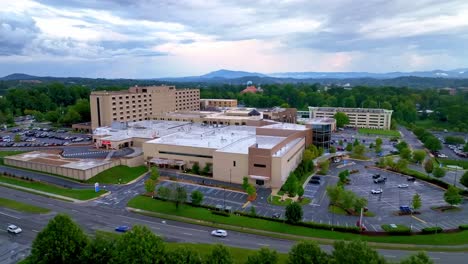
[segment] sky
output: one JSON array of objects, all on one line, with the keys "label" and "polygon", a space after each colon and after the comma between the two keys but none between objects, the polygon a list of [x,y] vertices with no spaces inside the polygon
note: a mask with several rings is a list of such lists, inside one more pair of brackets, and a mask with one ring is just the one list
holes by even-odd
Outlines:
[{"label": "sky", "polygon": [[204,74],[219,69],[241,70],[266,73],[286,72],[323,71],[329,72],[353,71],[384,72],[466,68],[468,64],[468,1],[464,0],[360,0],[200,0],[1,0],[0,19],[0,76],[18,72],[42,76],[69,76],[115,78],[146,78],[192,76]]}]

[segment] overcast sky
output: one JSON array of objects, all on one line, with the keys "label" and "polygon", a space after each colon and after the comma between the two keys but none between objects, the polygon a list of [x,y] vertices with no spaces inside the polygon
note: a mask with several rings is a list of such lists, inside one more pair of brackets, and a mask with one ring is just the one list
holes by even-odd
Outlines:
[{"label": "overcast sky", "polygon": [[0,12],[0,76],[18,72],[38,75],[125,78],[142,78],[198,75],[222,68],[266,73],[293,71],[359,71],[382,72],[464,68],[468,66],[468,1],[409,0],[253,0],[62,0],[2,0]]}]

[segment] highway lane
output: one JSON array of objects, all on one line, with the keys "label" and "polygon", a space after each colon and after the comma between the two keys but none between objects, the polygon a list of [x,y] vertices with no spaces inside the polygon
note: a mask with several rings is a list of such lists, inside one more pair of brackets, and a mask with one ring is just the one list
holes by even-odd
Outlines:
[{"label": "highway lane", "polygon": [[[266,246],[277,250],[280,252],[287,252],[294,243],[293,241],[272,238],[261,236],[229,231],[229,236],[225,239],[213,237],[209,234],[212,228],[173,221],[164,221],[160,219],[131,213],[122,208],[114,208],[94,203],[75,204],[51,199],[6,188],[0,187],[1,196],[10,199],[12,199],[48,208],[55,212],[68,214],[81,226],[88,232],[93,232],[96,230],[103,230],[112,231],[116,226],[124,224],[132,226],[138,224],[147,226],[158,235],[162,236],[168,241],[198,243],[222,243],[231,246],[254,249]],[[56,213],[50,213],[46,215],[12,214],[10,212],[0,211],[9,215],[0,214],[0,223],[4,228],[9,223],[13,223],[22,227],[25,231],[20,236],[18,242],[29,246],[35,236],[41,227],[45,226],[49,219],[53,217]],[[430,252],[429,255],[436,263],[463,263],[468,254],[464,253],[452,253]],[[397,260],[414,253],[410,251],[394,250],[379,250],[379,252],[391,260]],[[331,251],[331,247],[326,245],[322,248],[327,251]],[[0,232],[0,237],[9,236],[3,232]]]}]

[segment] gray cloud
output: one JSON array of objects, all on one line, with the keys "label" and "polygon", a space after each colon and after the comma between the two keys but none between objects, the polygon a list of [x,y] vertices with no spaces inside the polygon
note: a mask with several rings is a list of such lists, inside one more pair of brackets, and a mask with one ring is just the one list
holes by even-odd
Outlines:
[{"label": "gray cloud", "polygon": [[0,55],[18,55],[23,53],[23,49],[33,40],[37,37],[40,31],[36,25],[33,19],[27,16],[15,15],[11,15],[4,13],[0,13]]}]

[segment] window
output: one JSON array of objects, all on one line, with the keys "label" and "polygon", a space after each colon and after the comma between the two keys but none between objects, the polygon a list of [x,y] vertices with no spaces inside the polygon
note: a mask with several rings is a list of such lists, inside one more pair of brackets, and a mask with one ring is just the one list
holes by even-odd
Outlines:
[{"label": "window", "polygon": [[233,161],[233,167],[236,167],[236,161]]},{"label": "window", "polygon": [[265,168],[266,168],[266,165],[264,164],[254,164],[254,167]]},{"label": "window", "polygon": [[256,184],[260,186],[263,186],[264,184],[264,180],[256,180]]}]

